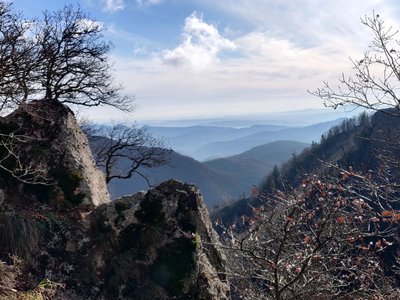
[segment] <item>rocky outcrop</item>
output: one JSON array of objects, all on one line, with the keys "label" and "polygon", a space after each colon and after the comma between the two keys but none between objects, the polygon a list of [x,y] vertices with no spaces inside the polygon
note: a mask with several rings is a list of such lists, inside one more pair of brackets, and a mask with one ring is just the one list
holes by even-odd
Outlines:
[{"label": "rocky outcrop", "polygon": [[[226,281],[225,258],[219,246],[218,237],[212,228],[204,202],[197,188],[192,185],[170,180],[147,192],[121,198],[110,203],[104,179],[93,163],[86,138],[79,128],[71,111],[59,102],[31,102],[4,118],[0,118],[0,161],[4,168],[0,168],[0,277],[9,278],[0,284],[0,299],[110,299],[229,299],[229,286]],[[31,174],[18,171],[20,165],[22,171],[37,171]],[[3,169],[17,170],[11,174]],[[44,293],[45,297],[39,298],[38,293]]]},{"label": "rocky outcrop", "polygon": [[108,297],[117,297],[123,299],[229,299],[229,290],[225,273],[225,258],[219,247],[218,238],[211,225],[204,201],[195,186],[170,180],[145,193],[118,199],[111,205],[103,205],[97,208],[90,217],[94,228],[100,228],[107,233],[106,241],[115,240],[116,248],[112,251],[103,247],[98,243],[94,246],[97,250],[97,254],[93,257],[97,272],[101,276],[94,281],[102,280],[109,293]]},{"label": "rocky outcrop", "polygon": [[[111,203],[100,205],[91,212],[83,211],[78,208],[62,213],[45,206],[32,205],[29,211],[21,211],[16,214],[2,210],[0,225],[4,230],[10,222],[17,228],[25,228],[26,234],[22,234],[16,244],[3,245],[0,252],[4,261],[8,252],[16,254],[26,262],[24,272],[15,280],[25,283],[18,288],[27,290],[31,289],[44,279],[64,287],[59,289],[56,299],[229,299],[229,286],[226,279],[225,258],[219,246],[218,238],[212,228],[204,202],[196,186],[170,180],[145,193],[121,198]],[[7,228],[0,238],[5,241],[11,229]]]},{"label": "rocky outcrop", "polygon": [[[95,166],[93,158],[88,146],[88,140],[77,124],[75,117],[70,109],[57,101],[33,101],[19,108],[8,116],[0,119],[0,128],[13,128],[13,133],[26,138],[22,141],[15,138],[14,145],[22,164],[22,168],[34,167],[34,176],[40,176],[39,180],[47,179],[47,185],[58,186],[59,190],[53,190],[50,196],[53,202],[57,198],[57,205],[73,204],[71,205],[92,205],[96,206],[111,201],[102,172]],[[28,181],[33,179],[28,177]]]}]

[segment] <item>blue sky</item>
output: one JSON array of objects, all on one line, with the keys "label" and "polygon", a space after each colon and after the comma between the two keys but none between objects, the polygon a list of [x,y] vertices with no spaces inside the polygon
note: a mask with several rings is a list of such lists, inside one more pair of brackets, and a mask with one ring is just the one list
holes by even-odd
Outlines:
[{"label": "blue sky", "polygon": [[373,10],[392,26],[399,28],[400,2],[392,0],[195,0],[25,0],[15,0],[13,5],[28,17],[39,16],[43,9],[55,10],[68,3],[79,4],[90,16],[103,24],[105,37],[115,45],[110,59],[114,62],[115,76],[125,87],[126,92],[135,95],[137,110],[129,116],[106,108],[87,110],[82,112],[97,120],[132,118],[139,120],[154,119],[172,119],[202,117],[217,117],[258,113],[264,113],[322,107],[322,101],[308,94],[305,90],[319,88],[325,80],[334,83],[341,73],[351,73],[350,57],[357,59],[367,50],[372,38],[371,33],[360,22],[360,17],[371,15]]}]

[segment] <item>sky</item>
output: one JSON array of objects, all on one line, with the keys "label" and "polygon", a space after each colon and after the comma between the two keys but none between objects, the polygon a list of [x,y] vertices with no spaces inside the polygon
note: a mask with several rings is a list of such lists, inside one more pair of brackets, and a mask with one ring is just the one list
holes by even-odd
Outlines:
[{"label": "sky", "polygon": [[361,17],[372,15],[373,11],[381,16],[389,26],[400,29],[400,1],[394,0],[181,0],[13,0],[14,7],[28,17],[38,17],[44,9],[53,10],[61,8],[66,4],[80,5],[81,9],[104,26],[104,38],[112,42],[114,47],[110,55],[116,79],[123,84],[126,93],[135,96],[136,111],[128,114],[107,108],[84,110],[80,112],[97,121],[106,121],[112,119],[158,120],[234,116],[268,113],[323,107],[323,101],[307,92],[322,86],[324,80],[335,84],[342,73],[351,74],[352,70],[350,58],[360,59],[371,43],[372,34],[360,21]]}]

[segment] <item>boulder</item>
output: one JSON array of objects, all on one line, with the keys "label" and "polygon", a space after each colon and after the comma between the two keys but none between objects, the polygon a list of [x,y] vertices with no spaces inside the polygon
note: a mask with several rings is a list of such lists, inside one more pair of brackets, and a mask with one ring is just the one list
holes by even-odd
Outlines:
[{"label": "boulder", "polygon": [[[220,248],[219,239],[212,227],[205,204],[198,190],[195,186],[174,180],[169,180],[150,190],[146,194],[142,193],[117,199],[113,203],[100,206],[88,216],[91,223],[91,239],[96,240],[91,246],[95,254],[91,256],[92,268],[96,270],[96,275],[92,282],[103,282],[103,286],[99,288],[101,295],[107,299],[229,299],[229,286],[226,279],[225,258]],[[85,295],[89,297],[98,297],[98,295]]]}]

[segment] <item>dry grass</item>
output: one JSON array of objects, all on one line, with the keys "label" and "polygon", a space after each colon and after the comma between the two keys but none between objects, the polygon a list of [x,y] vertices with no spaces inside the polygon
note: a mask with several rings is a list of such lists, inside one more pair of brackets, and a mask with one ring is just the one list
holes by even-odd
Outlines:
[{"label": "dry grass", "polygon": [[9,215],[4,214],[1,221],[0,242],[3,248],[2,250],[17,256],[22,259],[27,263],[31,263],[33,258],[33,254],[38,250],[39,236],[39,231],[34,221],[31,220],[19,214],[14,213]]}]

